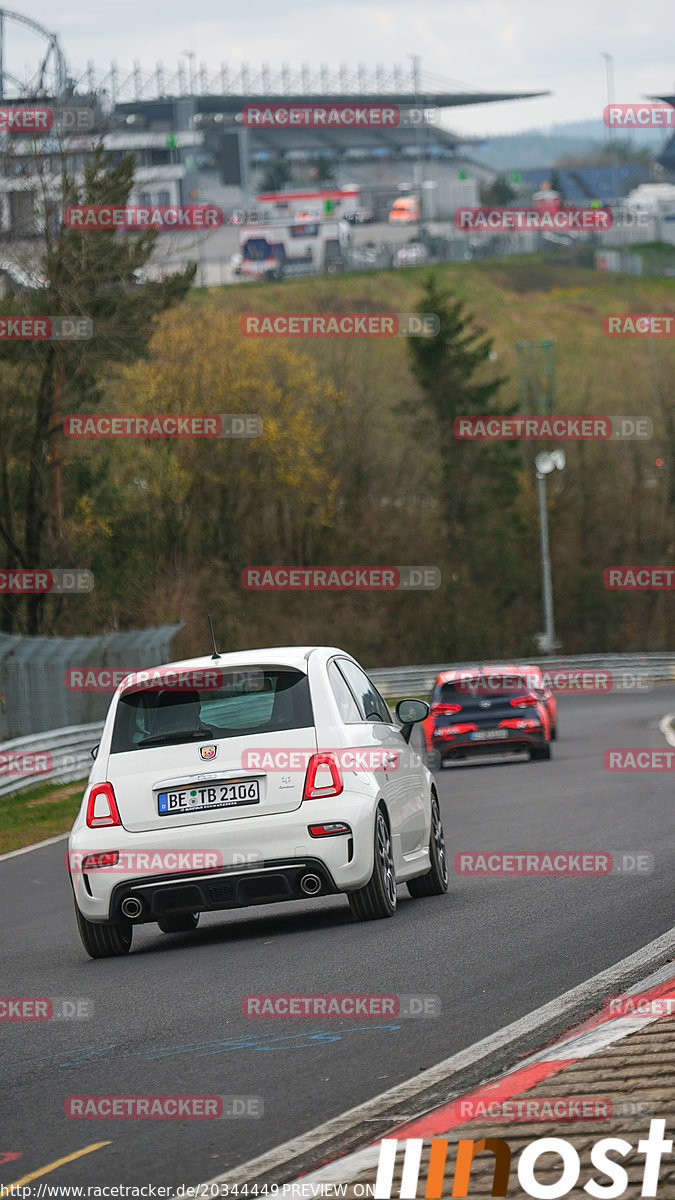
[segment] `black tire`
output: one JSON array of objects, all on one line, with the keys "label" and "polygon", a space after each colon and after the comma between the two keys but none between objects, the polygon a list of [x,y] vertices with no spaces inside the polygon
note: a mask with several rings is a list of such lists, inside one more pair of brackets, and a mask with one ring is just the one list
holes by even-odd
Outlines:
[{"label": "black tire", "polygon": [[547,743],[541,746],[534,746],[530,747],[529,754],[530,761],[546,761],[551,759],[551,750],[550,743]]},{"label": "black tire", "polygon": [[391,917],[395,914],[397,902],[395,868],[394,864],[390,830],[383,810],[378,808],[375,821],[373,872],[369,881],[363,888],[347,893],[352,914],[358,921],[366,921]]},{"label": "black tire", "polygon": [[159,929],[164,933],[168,934],[186,932],[190,932],[197,928],[199,920],[199,913],[181,913],[177,914],[166,915],[157,922]]},{"label": "black tire", "polygon": [[430,850],[431,868],[426,874],[409,880],[406,885],[410,896],[414,898],[422,898],[434,895],[441,895],[447,892],[449,877],[443,829],[437,797],[432,794],[432,817],[429,846]]},{"label": "black tire", "polygon": [[551,741],[558,741],[558,734],[557,723],[551,727],[550,735]]},{"label": "black tire", "polygon": [[125,955],[129,952],[132,943],[133,929],[131,922],[126,920],[118,923],[109,923],[101,924],[88,921],[80,912],[76,904],[76,916],[79,933],[84,949],[92,959]]}]

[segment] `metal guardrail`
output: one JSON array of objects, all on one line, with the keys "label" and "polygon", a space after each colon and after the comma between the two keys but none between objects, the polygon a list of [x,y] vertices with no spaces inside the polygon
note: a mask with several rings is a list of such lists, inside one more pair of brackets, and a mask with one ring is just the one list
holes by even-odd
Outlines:
[{"label": "metal guardrail", "polygon": [[[103,721],[91,724],[74,726],[0,743],[0,798],[43,782],[67,782],[88,776],[92,764],[91,749],[99,740],[103,727]],[[675,653],[659,654],[590,655],[574,657],[529,658],[527,663],[539,666],[544,670],[600,670],[611,671],[620,690],[639,690],[646,683],[675,680]],[[476,659],[471,661],[390,668],[376,668],[367,672],[386,698],[417,694],[428,698],[439,673],[446,670],[476,666]],[[19,777],[11,772],[11,756],[32,755],[37,769]],[[37,758],[41,756],[51,755],[52,767],[45,770],[46,762]]]},{"label": "metal guardrail", "polygon": [[[617,678],[618,690],[638,690],[641,681],[653,682],[675,680],[675,653],[651,654],[589,655],[570,657],[543,657],[517,660],[541,667],[542,671],[567,670],[602,670],[612,672]],[[438,675],[443,671],[479,665],[480,660],[475,659],[467,661],[393,668],[375,668],[367,672],[385,697],[397,697],[420,694],[426,697],[431,693]],[[499,666],[499,660],[483,660],[491,665]]]},{"label": "metal guardrail", "polygon": [[155,666],[170,660],[172,640],[184,624],[180,621],[170,625],[81,637],[59,638],[38,636],[28,637],[0,632],[0,752],[9,739],[50,734],[52,730],[104,720],[111,696],[101,691],[70,688],[65,684],[68,668],[120,668],[127,671]]},{"label": "metal guardrail", "polygon": [[[86,725],[72,726],[42,734],[27,736],[0,744],[0,797],[10,795],[30,787],[48,782],[68,782],[88,777],[92,764],[91,750],[99,741],[103,727],[103,721]],[[15,770],[20,763],[22,772],[19,776]]]}]

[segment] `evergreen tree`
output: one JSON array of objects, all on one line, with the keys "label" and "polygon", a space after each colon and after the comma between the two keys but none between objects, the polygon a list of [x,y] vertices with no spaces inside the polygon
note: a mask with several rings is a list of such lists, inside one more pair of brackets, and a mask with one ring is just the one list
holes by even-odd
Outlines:
[{"label": "evergreen tree", "polygon": [[442,462],[442,503],[449,545],[440,552],[445,561],[444,582],[448,602],[445,629],[447,657],[458,659],[499,655],[513,648],[515,639],[531,631],[531,619],[523,628],[520,619],[527,579],[525,528],[518,511],[520,455],[515,443],[459,440],[453,435],[453,423],[457,417],[511,415],[517,408],[499,401],[499,393],[507,377],[495,377],[491,364],[493,341],[475,326],[474,316],[430,275],[417,311],[437,314],[441,325],[436,337],[409,339],[413,373],[421,386]]}]

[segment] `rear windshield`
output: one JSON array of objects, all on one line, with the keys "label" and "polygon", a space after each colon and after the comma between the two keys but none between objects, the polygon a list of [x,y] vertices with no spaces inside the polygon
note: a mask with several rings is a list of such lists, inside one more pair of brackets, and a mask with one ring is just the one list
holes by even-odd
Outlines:
[{"label": "rear windshield", "polygon": [[461,680],[445,683],[434,691],[433,703],[451,703],[466,702],[485,697],[513,696],[531,689],[524,678],[517,677],[512,674],[501,679],[496,675]]},{"label": "rear windshield", "polygon": [[206,690],[142,689],[131,691],[119,699],[112,737],[111,753],[119,753],[171,744],[221,739],[312,727],[314,723],[308,680],[304,673],[280,668],[241,669],[230,673],[221,687]]}]

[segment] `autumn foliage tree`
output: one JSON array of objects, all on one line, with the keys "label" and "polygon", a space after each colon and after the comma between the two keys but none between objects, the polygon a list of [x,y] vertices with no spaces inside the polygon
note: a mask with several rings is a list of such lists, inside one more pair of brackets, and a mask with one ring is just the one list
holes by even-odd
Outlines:
[{"label": "autumn foliage tree", "polygon": [[[126,204],[133,184],[134,159],[131,155],[116,164],[100,145],[78,178],[69,172],[66,154],[62,154],[58,177],[42,159],[34,165],[41,185],[44,217],[36,255],[37,272],[45,284],[6,299],[1,306],[4,315],[85,316],[93,322],[93,335],[90,340],[0,343],[0,380],[4,399],[0,416],[0,543],[6,566],[28,568],[85,565],[69,559],[74,550],[64,511],[62,414],[96,410],[102,398],[102,380],[112,363],[131,362],[145,354],[156,318],[184,298],[197,268],[189,267],[160,282],[139,283],[137,273],[148,263],[158,235],[155,231],[130,234],[117,231],[80,231],[51,220],[53,212],[74,204]],[[0,610],[0,628],[34,634],[43,628],[47,599],[43,594],[23,598],[4,596]]]}]

